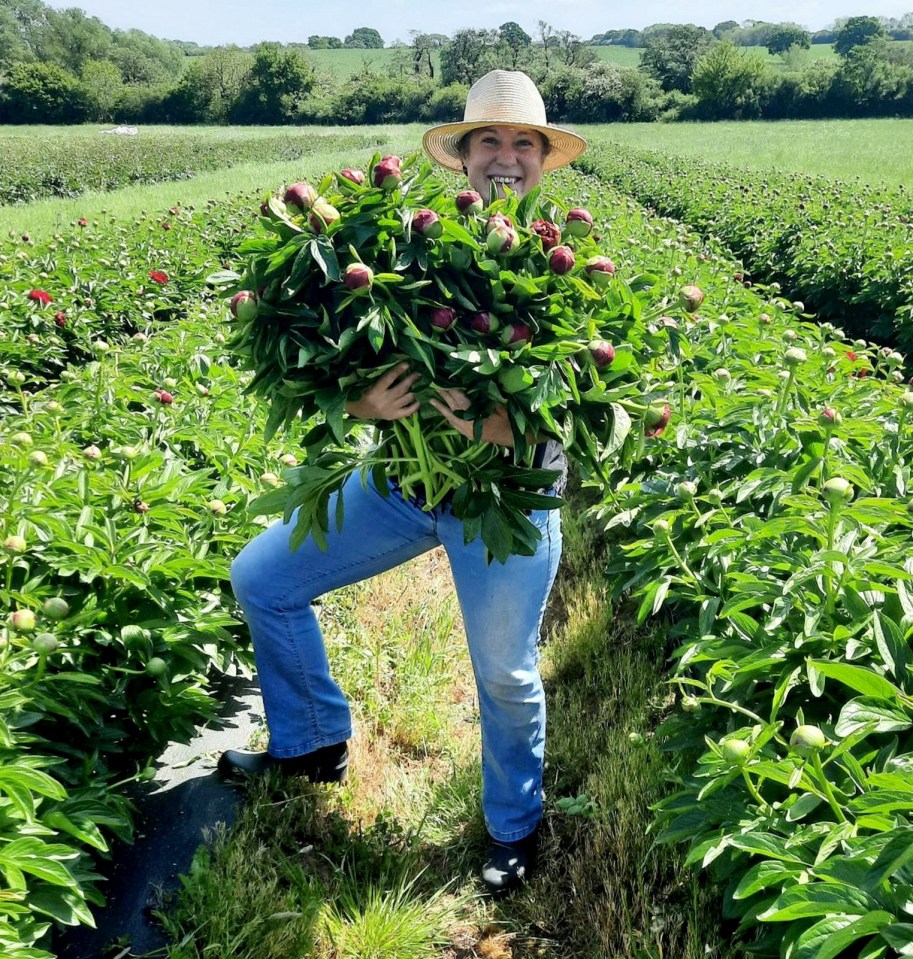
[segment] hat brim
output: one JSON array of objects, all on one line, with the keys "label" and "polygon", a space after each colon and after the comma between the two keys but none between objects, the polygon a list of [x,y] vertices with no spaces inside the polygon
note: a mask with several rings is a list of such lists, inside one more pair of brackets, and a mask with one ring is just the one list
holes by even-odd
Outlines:
[{"label": "hat brim", "polygon": [[569,164],[587,149],[587,141],[576,134],[558,127],[520,123],[515,119],[485,119],[487,120],[443,124],[430,128],[423,136],[423,148],[433,161],[451,170],[462,171],[464,160],[458,149],[459,142],[469,131],[499,125],[535,130],[541,133],[550,145],[543,163],[543,173]]}]

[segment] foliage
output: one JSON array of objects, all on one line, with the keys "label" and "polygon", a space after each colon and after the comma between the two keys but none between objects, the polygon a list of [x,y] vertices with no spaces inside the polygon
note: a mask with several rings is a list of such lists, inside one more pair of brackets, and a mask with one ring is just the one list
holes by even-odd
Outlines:
[{"label": "foliage", "polygon": [[497,31],[478,29],[464,29],[456,32],[450,42],[441,51],[441,80],[444,85],[459,83],[470,85],[491,69],[497,66],[496,54],[497,44]]},{"label": "foliage", "polygon": [[858,46],[869,44],[876,40],[884,38],[885,31],[878,18],[870,16],[859,16],[850,18],[838,29],[834,45],[835,51],[842,56],[847,56],[852,49]]},{"label": "foliage", "polygon": [[756,55],[739,50],[735,45],[727,41],[722,41],[711,48],[697,61],[692,78],[693,91],[698,101],[700,111],[708,119],[751,119],[760,115],[762,89],[768,70],[763,61]]},{"label": "foliage", "polygon": [[350,48],[384,48],[384,42],[377,29],[365,27],[354,28],[353,33],[345,37],[344,46]]},{"label": "foliage", "polygon": [[625,150],[615,145],[609,150],[597,146],[581,159],[580,165],[666,215],[675,216],[725,242],[753,274],[779,282],[826,320],[842,323],[852,336],[874,337],[886,342],[898,342],[907,350],[913,343],[913,204],[906,193],[790,173],[751,173],[704,161],[669,157],[654,152]]},{"label": "foliage", "polygon": [[792,47],[796,47],[800,49],[810,49],[810,34],[803,28],[795,24],[784,23],[780,25],[770,33],[766,45],[767,49],[771,55],[784,53]]},{"label": "foliage", "polygon": [[78,78],[52,63],[40,62],[20,62],[13,67],[0,88],[0,122],[13,123],[79,123],[84,117],[84,107]]},{"label": "foliage", "polygon": [[104,121],[110,121],[123,94],[124,88],[123,78],[117,65],[110,60],[93,60],[86,63],[82,73],[81,86],[88,114]]},{"label": "foliage", "polygon": [[714,42],[713,36],[706,28],[689,25],[671,27],[647,40],[641,59],[641,69],[659,81],[663,90],[677,90],[687,93],[691,92],[694,69],[698,61]]},{"label": "foliage", "polygon": [[338,49],[343,47],[343,42],[340,38],[331,36],[312,35],[308,37],[308,47],[311,49]]},{"label": "foliage", "polygon": [[299,118],[303,102],[315,85],[315,75],[313,69],[300,53],[290,50],[283,50],[278,43],[262,43],[255,48],[253,64],[235,103],[230,110],[234,122],[270,125],[296,122]]}]

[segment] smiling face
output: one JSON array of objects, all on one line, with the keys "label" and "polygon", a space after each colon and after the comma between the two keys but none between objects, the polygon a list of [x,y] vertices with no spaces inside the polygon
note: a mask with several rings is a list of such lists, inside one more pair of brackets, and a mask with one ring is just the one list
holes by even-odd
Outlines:
[{"label": "smiling face", "polygon": [[470,185],[485,198],[489,197],[490,184],[494,183],[501,198],[505,195],[505,186],[521,197],[538,184],[541,178],[546,149],[544,139],[538,131],[526,128],[497,125],[472,131],[467,139],[464,159]]}]

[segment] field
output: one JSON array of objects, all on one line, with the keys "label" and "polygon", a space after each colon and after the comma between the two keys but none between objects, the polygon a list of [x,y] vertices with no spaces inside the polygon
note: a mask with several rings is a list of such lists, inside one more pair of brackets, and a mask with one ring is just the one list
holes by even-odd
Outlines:
[{"label": "field", "polygon": [[653,124],[615,124],[581,128],[581,132],[599,142],[611,142],[683,156],[693,156],[754,170],[816,174],[844,180],[858,178],[868,184],[898,186],[913,183],[913,119],[872,119],[868,120],[846,120]]},{"label": "field", "polygon": [[[336,676],[351,700],[358,730],[351,781],[338,791],[272,782],[251,791],[242,820],[200,849],[179,895],[161,905],[169,958],[332,959],[579,959],[735,959],[776,956],[884,959],[910,953],[911,657],[913,569],[908,558],[913,445],[904,357],[862,335],[851,343],[835,323],[821,324],[764,272],[769,255],[750,230],[766,197],[735,154],[713,183],[682,180],[707,228],[660,217],[632,197],[652,185],[647,166],[616,171],[610,146],[615,127],[585,130],[598,147],[588,168],[549,178],[559,205],[586,205],[618,273],[604,296],[628,325],[617,364],[587,396],[592,403],[638,368],[635,392],[612,392],[613,448],[604,469],[572,480],[561,571],[547,621],[543,660],[550,718],[543,867],[525,892],[500,904],[481,897],[476,872],[485,834],[479,813],[478,706],[445,556],[439,552],[326,599],[320,613]],[[219,669],[250,667],[250,646],[226,577],[231,556],[261,527],[247,505],[280,482],[282,456],[302,458],[303,423],[265,443],[266,404],[250,395],[225,303],[204,282],[213,270],[241,267],[262,196],[289,181],[367,162],[373,150],[403,154],[419,145],[419,127],[331,131],[155,131],[225,146],[297,134],[312,147],[298,159],[250,158],[182,179],[0,208],[0,273],[5,321],[0,347],[0,527],[1,689],[9,705],[3,724],[0,943],[11,956],[47,957],[46,921],[85,922],[90,905],[103,926],[92,865],[131,821],[118,788],[213,709],[207,686]],[[836,282],[830,258],[849,248],[840,282],[875,279],[913,306],[913,265],[902,242],[872,270],[866,258],[906,226],[903,196],[834,182],[814,197],[785,175],[775,210],[813,222],[821,243],[796,248],[819,286]],[[818,150],[783,170],[818,173],[823,143],[867,142],[886,127],[822,123]],[[488,259],[502,288],[549,261],[535,240],[520,259]],[[713,226],[736,221],[760,260],[750,279]],[[441,243],[459,244],[485,221],[456,221],[450,177],[439,201],[453,223]],[[388,215],[399,250],[425,251],[425,240]],[[499,337],[485,344],[498,363],[526,362],[533,349],[504,350]],[[845,179],[866,175],[864,151],[844,148]],[[561,283],[599,301],[581,265]],[[15,171],[18,131],[0,131],[0,151]],[[759,137],[761,154],[776,166],[789,129],[782,139]],[[326,183],[341,210],[353,194]],[[76,153],[84,130],[61,134]],[[544,317],[538,349],[552,356]],[[729,128],[698,128],[709,143]],[[529,403],[526,385],[504,403]],[[414,339],[439,348],[423,328]]]}]

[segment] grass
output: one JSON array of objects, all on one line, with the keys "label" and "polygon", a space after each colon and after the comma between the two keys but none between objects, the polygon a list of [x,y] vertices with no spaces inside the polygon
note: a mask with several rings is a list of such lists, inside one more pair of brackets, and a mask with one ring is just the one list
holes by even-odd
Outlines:
[{"label": "grass", "polygon": [[913,119],[866,119],[862,120],[842,120],[665,124],[612,124],[580,126],[580,133],[596,141],[606,141],[682,155],[692,155],[750,169],[818,174],[850,181],[857,176],[867,183],[896,186],[913,182]]},{"label": "grass", "polygon": [[[498,904],[483,896],[477,875],[486,843],[480,808],[479,737],[476,693],[446,556],[439,549],[389,573],[326,597],[320,612],[335,676],[350,698],[358,734],[351,742],[351,779],[341,788],[272,781],[252,787],[240,819],[231,831],[218,830],[196,860],[179,897],[160,912],[172,941],[168,959],[200,959],[204,956],[336,959],[471,959],[579,959],[580,955],[618,959],[727,959],[732,955],[713,919],[719,909],[673,850],[651,845],[649,803],[665,792],[669,763],[651,743],[649,733],[670,703],[662,678],[663,638],[656,630],[638,630],[606,604],[601,585],[602,552],[595,532],[574,517],[580,499],[565,521],[565,552],[547,620],[543,667],[549,714],[542,866],[539,877],[519,895]],[[643,732],[647,745],[631,743],[630,732]]]}]

